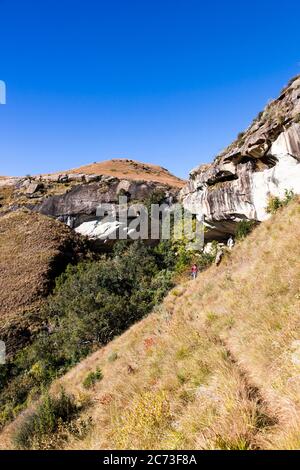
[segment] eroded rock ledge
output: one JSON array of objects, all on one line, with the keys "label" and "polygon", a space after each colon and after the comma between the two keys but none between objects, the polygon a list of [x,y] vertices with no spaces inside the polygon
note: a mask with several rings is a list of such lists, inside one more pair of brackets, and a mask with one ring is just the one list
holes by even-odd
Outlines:
[{"label": "eroded rock ledge", "polygon": [[191,171],[189,181],[185,187],[181,190],[180,197],[185,207],[197,214],[203,214],[209,227],[208,238],[224,238],[230,234],[234,234],[237,222],[244,219],[260,221],[265,220],[268,216],[266,208],[270,196],[283,196],[286,190],[291,190],[300,194],[300,76],[290,82],[289,86],[284,89],[278,99],[270,103],[259,115],[245,132],[240,134],[235,142],[219,155],[212,164],[202,165]]}]

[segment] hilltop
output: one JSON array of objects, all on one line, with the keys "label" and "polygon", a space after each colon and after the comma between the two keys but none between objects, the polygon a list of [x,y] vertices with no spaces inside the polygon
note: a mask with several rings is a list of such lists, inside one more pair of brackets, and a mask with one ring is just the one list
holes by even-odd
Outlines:
[{"label": "hilltop", "polygon": [[89,232],[84,224],[88,222],[92,227],[99,222],[96,215],[97,209],[101,203],[117,204],[120,196],[126,196],[129,201],[145,203],[154,196],[157,201],[171,202],[176,199],[185,182],[173,175],[167,170],[159,166],[141,163],[131,160],[119,160],[115,159],[90,165],[60,173],[48,174],[18,178],[3,178],[0,182],[0,215],[24,207],[33,211],[55,218],[84,233]]},{"label": "hilltop", "polygon": [[80,182],[97,180],[97,178],[102,176],[111,177],[121,180],[152,182],[160,183],[173,188],[182,188],[186,184],[184,180],[174,175],[167,169],[157,165],[145,163],[130,159],[113,159],[97,162],[82,166],[78,168],[51,173],[20,177],[0,176],[1,183],[2,187],[6,184],[10,186],[28,179],[35,180],[42,180],[55,182],[64,181],[75,181]]},{"label": "hilltop", "polygon": [[83,166],[79,168],[67,171],[66,174],[75,174],[98,175],[113,176],[119,179],[127,179],[136,181],[137,180],[150,181],[162,183],[173,187],[177,187],[181,188],[184,184],[184,180],[177,177],[172,174],[166,169],[160,166],[151,164],[143,163],[129,159],[112,159],[107,161],[91,163],[93,164]]},{"label": "hilltop", "polygon": [[[298,198],[254,230],[246,240],[238,244],[219,266],[213,266],[199,276],[196,281],[184,282],[171,291],[161,306],[122,335],[83,361],[53,385],[52,392],[58,391],[61,385],[70,393],[87,403],[80,416],[81,420],[92,420],[93,426],[81,440],[68,433],[67,448],[93,449],[268,449],[272,448],[299,449],[300,414],[299,399],[300,330],[298,321],[300,294],[299,238],[300,234],[300,202]],[[20,416],[17,421],[5,429],[1,436],[2,448],[12,447],[10,439],[24,418]],[[100,370],[104,377],[95,381],[88,391],[83,385],[87,376]]]}]

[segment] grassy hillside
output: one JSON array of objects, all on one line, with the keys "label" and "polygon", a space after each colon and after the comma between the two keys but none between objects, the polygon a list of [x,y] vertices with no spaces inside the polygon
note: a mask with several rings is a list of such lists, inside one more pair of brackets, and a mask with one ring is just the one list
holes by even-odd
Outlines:
[{"label": "grassy hillside", "polygon": [[127,159],[114,159],[106,161],[97,162],[75,169],[69,170],[65,173],[74,174],[80,174],[113,176],[120,179],[139,180],[157,182],[169,185],[172,187],[182,188],[185,183],[185,181],[177,177],[161,166],[145,163]]},{"label": "grassy hillside", "polygon": [[63,271],[68,263],[79,259],[86,250],[83,240],[63,224],[38,214],[23,210],[10,213],[0,218],[0,281],[1,285],[0,294],[0,333],[1,339],[6,339],[8,349],[16,347],[15,342],[21,343],[27,340],[34,328],[34,319],[30,317],[30,312],[37,311],[42,301],[49,292],[53,284],[55,277]]},{"label": "grassy hillside", "polygon": [[[65,174],[75,174],[96,175],[113,176],[120,179],[126,179],[130,180],[159,182],[176,188],[182,188],[185,183],[184,180],[174,175],[165,168],[158,165],[150,164],[128,159],[112,159],[99,162],[95,162],[78,168],[54,173],[58,175],[62,173]],[[9,184],[10,177],[4,176],[0,176],[0,181],[5,182]]]},{"label": "grassy hillside", "polygon": [[[172,290],[162,305],[148,317],[132,327],[128,331],[82,362],[53,385],[52,392],[57,393],[62,384],[66,391],[74,395],[78,403],[86,403],[75,422],[92,423],[87,432],[80,435],[69,430],[59,433],[38,445],[44,447],[61,447],[87,449],[149,449],[248,449],[277,448],[292,449],[299,448],[300,422],[300,262],[300,205],[297,199],[253,231],[245,241],[237,245],[218,267],[213,266],[199,276],[197,280],[184,283]],[[26,417],[22,415],[0,434],[0,448],[12,448],[13,437]]]}]

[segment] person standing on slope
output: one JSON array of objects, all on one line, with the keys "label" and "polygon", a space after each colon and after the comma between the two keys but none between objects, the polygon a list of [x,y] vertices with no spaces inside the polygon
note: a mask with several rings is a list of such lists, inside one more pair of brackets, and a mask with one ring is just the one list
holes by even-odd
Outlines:
[{"label": "person standing on slope", "polygon": [[193,264],[191,270],[191,274],[193,279],[195,280],[197,276],[198,272],[198,268],[196,264]]},{"label": "person standing on slope", "polygon": [[233,250],[232,249],[234,246],[234,240],[232,236],[230,236],[227,242],[227,248],[228,246],[229,250]]}]

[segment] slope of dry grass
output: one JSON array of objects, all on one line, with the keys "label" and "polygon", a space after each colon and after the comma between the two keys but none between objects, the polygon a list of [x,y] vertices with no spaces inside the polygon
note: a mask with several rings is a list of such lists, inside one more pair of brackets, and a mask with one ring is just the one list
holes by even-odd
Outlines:
[{"label": "slope of dry grass", "polygon": [[[68,227],[61,223],[36,213],[22,210],[0,217],[0,317],[1,322],[0,327],[1,337],[5,336],[4,331],[8,328],[11,332],[12,337],[17,335],[13,332],[25,319],[25,312],[38,308],[43,298],[48,294],[56,275],[63,271],[67,263],[77,259],[85,250],[84,244],[78,235],[71,231]],[[26,336],[25,325],[23,335]]]},{"label": "slope of dry grass", "polygon": [[[88,398],[93,402],[81,417],[92,416],[93,428],[82,441],[69,437],[66,447],[84,449],[254,449],[268,448],[299,449],[300,421],[300,248],[300,201],[295,201],[259,227],[225,259],[219,267],[213,266],[194,281],[184,283],[172,291],[160,308],[104,348],[87,358],[53,386],[53,393],[62,385],[80,400]],[[104,378],[87,391],[82,384],[88,373],[101,368]],[[0,437],[1,448],[11,448],[11,438],[23,416],[7,428]]]}]

